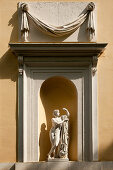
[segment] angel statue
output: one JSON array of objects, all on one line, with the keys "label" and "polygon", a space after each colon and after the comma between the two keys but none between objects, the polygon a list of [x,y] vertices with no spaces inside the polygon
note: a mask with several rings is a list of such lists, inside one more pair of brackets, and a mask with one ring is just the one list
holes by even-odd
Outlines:
[{"label": "angel statue", "polygon": [[52,127],[50,131],[50,137],[51,145],[52,145],[49,153],[48,154],[48,159],[55,158],[63,158],[68,159],[68,145],[69,141],[68,130],[68,125],[70,113],[69,112],[66,108],[64,108],[62,109],[66,111],[66,115],[64,115],[60,116],[60,114],[59,110],[54,110],[53,112],[54,118],[52,118]]}]

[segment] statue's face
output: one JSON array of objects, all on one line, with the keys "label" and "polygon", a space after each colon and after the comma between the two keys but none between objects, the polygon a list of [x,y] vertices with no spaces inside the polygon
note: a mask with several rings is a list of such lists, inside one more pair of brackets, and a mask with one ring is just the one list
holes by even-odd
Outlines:
[{"label": "statue's face", "polygon": [[54,110],[53,114],[55,115],[53,116],[59,117],[60,113],[59,110]]}]

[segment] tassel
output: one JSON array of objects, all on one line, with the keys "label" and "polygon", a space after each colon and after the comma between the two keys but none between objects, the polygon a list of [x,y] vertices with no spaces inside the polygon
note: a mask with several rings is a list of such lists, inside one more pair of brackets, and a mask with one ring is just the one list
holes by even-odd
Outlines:
[{"label": "tassel", "polygon": [[27,15],[28,9],[28,5],[24,3],[22,3],[21,6],[22,12],[22,16],[21,29],[21,33],[24,41],[27,41],[29,29],[29,25]]},{"label": "tassel", "polygon": [[88,30],[89,41],[90,41],[94,38],[95,32],[94,22],[94,18],[93,14],[94,16],[93,12],[95,8],[95,4],[92,2],[90,2],[87,7],[88,12],[89,11],[88,21],[87,32]]}]

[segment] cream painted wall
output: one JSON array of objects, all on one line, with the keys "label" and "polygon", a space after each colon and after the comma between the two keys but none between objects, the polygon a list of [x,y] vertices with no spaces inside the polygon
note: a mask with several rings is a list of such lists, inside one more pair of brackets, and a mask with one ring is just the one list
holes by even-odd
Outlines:
[{"label": "cream painted wall", "polygon": [[[18,19],[17,16],[16,8],[18,0],[0,0],[0,162],[11,162],[16,161],[16,130],[17,130],[16,126],[17,116],[17,60],[15,56],[11,53],[8,47],[8,42],[17,42],[18,39],[17,24]],[[99,59],[98,66],[98,125],[99,147],[99,160],[113,160],[113,102],[113,40],[112,36],[113,24],[112,20],[113,14],[113,0],[96,0],[93,2],[97,2],[98,10],[98,38],[97,36],[98,42],[108,42],[108,46],[104,53]],[[81,0],[76,0],[79,1]],[[85,1],[87,0],[82,0]]]}]

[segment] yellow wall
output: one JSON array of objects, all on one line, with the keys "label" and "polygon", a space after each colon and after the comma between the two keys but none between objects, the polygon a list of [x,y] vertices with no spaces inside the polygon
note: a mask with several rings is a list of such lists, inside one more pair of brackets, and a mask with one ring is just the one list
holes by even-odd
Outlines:
[{"label": "yellow wall", "polygon": [[[17,60],[15,56],[11,53],[8,47],[8,42],[17,42],[18,35],[17,30],[17,19],[18,21],[17,15],[16,8],[18,0],[0,0],[0,162],[7,162],[16,161],[16,133],[17,127],[16,129],[17,113]],[[113,102],[113,37],[113,32],[112,34],[113,26],[112,18],[113,14],[113,0],[96,0],[93,2],[97,2],[98,8],[98,42],[108,42],[108,46],[103,55],[99,58],[98,67],[98,126],[99,148],[99,160],[113,160]],[[87,0],[82,0],[85,1]]]}]

